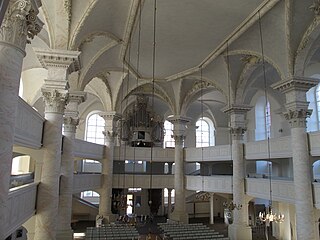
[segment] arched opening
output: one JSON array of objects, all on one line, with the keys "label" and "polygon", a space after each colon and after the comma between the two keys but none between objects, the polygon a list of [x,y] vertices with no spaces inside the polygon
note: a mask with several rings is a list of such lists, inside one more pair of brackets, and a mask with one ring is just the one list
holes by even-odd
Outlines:
[{"label": "arched opening", "polygon": [[258,98],[258,99],[255,106],[255,139],[256,141],[261,140],[263,140],[271,137],[271,113],[270,115],[271,107],[269,101],[267,103],[264,96],[262,96]]},{"label": "arched opening", "polygon": [[215,144],[215,128],[213,123],[209,118],[205,117],[201,118],[196,122],[196,147],[203,147],[214,146]]},{"label": "arched opening", "polygon": [[165,132],[164,139],[164,146],[162,147],[167,148],[174,148],[175,146],[175,142],[172,136],[173,136],[173,124],[170,122],[166,120],[164,123],[164,128]]}]

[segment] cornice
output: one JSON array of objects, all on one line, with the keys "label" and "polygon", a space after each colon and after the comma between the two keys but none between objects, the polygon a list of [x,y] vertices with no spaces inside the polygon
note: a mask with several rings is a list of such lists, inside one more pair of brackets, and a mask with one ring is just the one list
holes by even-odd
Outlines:
[{"label": "cornice", "polygon": [[271,85],[272,88],[276,90],[278,90],[283,93],[286,93],[292,91],[307,91],[311,88],[315,86],[319,83],[319,80],[314,78],[310,78],[298,76],[292,76],[287,79],[281,81]]},{"label": "cornice", "polygon": [[50,49],[45,49],[33,48],[41,64],[44,68],[48,69],[48,67],[64,68],[68,69],[69,73],[80,70],[80,63],[79,58],[80,52],[78,51],[74,51]]}]

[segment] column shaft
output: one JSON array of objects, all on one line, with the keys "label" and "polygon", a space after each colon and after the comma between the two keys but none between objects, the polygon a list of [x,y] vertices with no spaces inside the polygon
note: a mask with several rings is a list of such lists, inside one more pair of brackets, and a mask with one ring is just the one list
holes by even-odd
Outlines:
[{"label": "column shaft", "polygon": [[312,181],[310,171],[310,166],[308,150],[307,143],[307,135],[304,128],[291,128],[292,150],[292,154],[294,178],[295,194],[296,217],[297,238],[298,240],[309,239],[314,239],[314,225],[312,224],[314,221],[314,209],[312,199],[312,187],[311,183]]},{"label": "column shaft", "polygon": [[76,130],[79,120],[78,105],[85,101],[86,97],[86,93],[83,92],[69,91],[68,104],[65,112],[64,123],[63,153],[61,157],[61,171],[60,192],[59,201],[58,224],[57,239],[61,239],[61,240],[73,238],[73,232],[71,228],[72,210],[73,181],[74,171],[74,147]]},{"label": "column shaft", "polygon": [[105,132],[104,130],[106,146],[105,149],[105,154],[104,158],[102,162],[102,187],[100,190],[99,214],[103,216],[105,222],[108,223],[114,221],[116,217],[112,213],[112,196],[113,174],[113,161],[114,149],[115,141],[117,136],[116,132],[117,122],[120,118],[120,117],[117,113],[112,111],[113,112],[106,112],[100,115],[105,119]]},{"label": "column shaft", "polygon": [[177,213],[181,214],[186,212],[185,194],[184,183],[184,172],[183,151],[183,140],[179,139],[180,140],[176,140],[175,151],[175,170],[174,177],[175,197],[175,203],[174,212]]},{"label": "column shaft", "polygon": [[175,140],[175,168],[174,177],[175,199],[175,205],[174,210],[170,217],[172,220],[180,222],[188,223],[189,219],[188,214],[186,211],[185,187],[184,165],[183,152],[184,143],[186,131],[186,125],[189,121],[189,120],[180,116],[174,116],[168,119],[168,120],[173,123],[174,128],[173,131],[173,136]]},{"label": "column shaft", "polygon": [[[252,236],[251,227],[248,226],[248,208],[246,199],[245,194],[245,184],[244,180],[245,176],[245,161],[243,153],[243,136],[246,130],[245,124],[246,120],[245,118],[246,114],[252,107],[245,105],[240,105],[233,104],[229,108],[224,111],[229,114],[230,118],[230,123],[232,138],[232,147],[233,175],[233,205],[238,206],[233,209],[233,223],[228,227],[229,237],[232,240],[251,240]],[[241,209],[238,205],[242,205]]]},{"label": "column shaft", "polygon": [[44,159],[42,168],[41,183],[38,189],[37,204],[36,227],[35,240],[44,240],[42,239],[52,240],[56,239],[56,231],[58,211],[59,193],[59,182],[61,159],[61,149],[62,129],[63,117],[62,113],[45,112],[45,116],[46,122],[45,121],[43,142],[44,152]]}]

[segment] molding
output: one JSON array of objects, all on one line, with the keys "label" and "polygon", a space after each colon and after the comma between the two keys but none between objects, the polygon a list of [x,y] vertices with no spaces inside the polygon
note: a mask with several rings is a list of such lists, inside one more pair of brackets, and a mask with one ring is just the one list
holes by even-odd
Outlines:
[{"label": "molding", "polygon": [[58,50],[54,49],[45,49],[33,48],[35,53],[37,56],[42,66],[47,69],[51,67],[56,68],[63,68],[68,69],[69,74],[75,71],[77,71],[81,68],[80,65],[79,55],[82,53],[78,51]]},{"label": "molding", "polygon": [[290,77],[286,79],[271,85],[272,88],[276,90],[278,90],[283,93],[287,93],[291,91],[304,91],[306,92],[311,88],[315,86],[319,83],[319,79],[305,77],[297,76],[290,76]]}]

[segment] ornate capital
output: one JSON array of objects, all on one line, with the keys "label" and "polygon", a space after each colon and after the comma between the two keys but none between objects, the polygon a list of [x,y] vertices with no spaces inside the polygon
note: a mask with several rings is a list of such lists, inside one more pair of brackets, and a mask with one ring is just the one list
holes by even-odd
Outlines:
[{"label": "ornate capital", "polygon": [[115,139],[117,135],[117,132],[115,131],[103,131],[103,133],[105,137],[106,142],[114,142]]},{"label": "ornate capital", "polygon": [[243,136],[247,129],[243,127],[234,127],[230,129],[232,136],[234,140],[242,140]]},{"label": "ornate capital", "polygon": [[186,137],[185,135],[172,135],[173,139],[174,137],[175,143],[176,145],[180,145],[183,146],[184,141]]},{"label": "ornate capital", "polygon": [[311,116],[312,112],[311,108],[307,110],[303,109],[299,109],[301,110],[289,110],[286,112],[284,112],[284,116],[286,120],[288,120],[289,123],[292,128],[296,128],[301,127],[305,128],[306,126],[306,118]]},{"label": "ornate capital", "polygon": [[0,30],[0,37],[1,41],[9,43],[14,45],[24,51],[27,41],[27,37],[33,39],[34,36],[39,33],[43,25],[43,23],[36,17],[38,10],[32,8],[31,0],[10,0],[8,8],[3,20]]},{"label": "ornate capital", "polygon": [[58,91],[58,90],[42,88],[41,90],[42,92],[43,98],[45,102],[45,112],[58,113],[62,113],[63,115],[66,104],[67,97],[68,95],[67,91]]},{"label": "ornate capital", "polygon": [[66,132],[70,132],[75,133],[76,131],[76,129],[79,123],[79,118],[74,118],[70,116],[65,116],[64,119],[64,131]]}]

